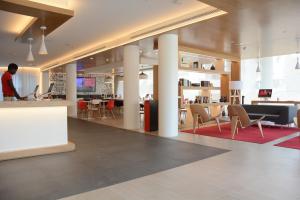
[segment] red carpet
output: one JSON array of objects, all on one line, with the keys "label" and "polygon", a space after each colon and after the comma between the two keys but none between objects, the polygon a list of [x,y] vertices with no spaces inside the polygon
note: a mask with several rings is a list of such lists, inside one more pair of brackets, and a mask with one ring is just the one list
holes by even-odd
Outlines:
[{"label": "red carpet", "polygon": [[300,136],[293,138],[289,140],[285,141],[275,145],[276,146],[283,147],[287,148],[298,149],[300,150]]},{"label": "red carpet", "polygon": [[[262,144],[290,135],[299,131],[300,133],[300,129],[293,128],[269,127],[265,127],[263,128],[264,134],[264,138],[261,137],[258,127],[248,127],[250,128],[243,129],[239,129],[239,134],[235,136],[234,140],[247,142],[254,143]],[[222,131],[221,133],[219,132],[217,127],[216,126],[197,129],[195,134],[214,137],[226,139],[231,139],[232,138],[230,125],[224,125],[221,127]],[[185,130],[181,132],[189,133],[193,134],[193,130]]]}]

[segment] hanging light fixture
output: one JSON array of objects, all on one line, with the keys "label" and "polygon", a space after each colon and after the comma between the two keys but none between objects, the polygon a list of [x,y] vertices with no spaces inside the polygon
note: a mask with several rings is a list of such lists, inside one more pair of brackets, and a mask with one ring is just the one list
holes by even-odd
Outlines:
[{"label": "hanging light fixture", "polygon": [[45,30],[48,28],[45,26],[41,26],[40,28],[42,31],[42,37],[41,44],[39,52],[40,55],[47,55],[48,53],[45,43]]},{"label": "hanging light fixture", "polygon": [[[148,79],[148,75],[143,72],[143,70],[142,71],[139,75],[139,79],[143,80]],[[143,68],[143,66],[141,67]]]},{"label": "hanging light fixture", "polygon": [[257,65],[256,72],[259,73],[261,72],[260,65],[260,56],[261,52],[260,54],[260,49],[259,47],[258,54]]},{"label": "hanging light fixture", "polygon": [[29,62],[33,62],[34,60],[33,54],[32,51],[32,44],[33,38],[28,38],[29,46],[29,50],[27,58],[28,63]]},{"label": "hanging light fixture", "polygon": [[297,53],[296,51],[297,58],[297,62],[295,68],[297,70],[299,70],[300,69],[299,58],[299,38],[297,38]]},{"label": "hanging light fixture", "polygon": [[110,76],[105,76],[104,82],[108,84],[111,83],[112,83],[112,77]]}]

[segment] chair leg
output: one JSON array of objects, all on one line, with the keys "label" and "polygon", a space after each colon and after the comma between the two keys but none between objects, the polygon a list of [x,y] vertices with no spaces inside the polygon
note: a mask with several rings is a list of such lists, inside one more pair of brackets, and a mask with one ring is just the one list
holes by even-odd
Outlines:
[{"label": "chair leg", "polygon": [[196,124],[197,117],[195,115],[193,118],[193,134],[195,134]]},{"label": "chair leg", "polygon": [[116,118],[114,114],[113,110],[110,110],[111,113],[113,117],[113,119],[117,119]]},{"label": "chair leg", "polygon": [[221,130],[219,118],[218,117],[215,119],[220,133],[221,133]]},{"label": "chair leg", "polygon": [[257,123],[262,137],[264,138],[264,136],[262,126],[261,121],[258,121]]},{"label": "chair leg", "polygon": [[231,122],[231,129],[232,139],[236,138],[235,137],[235,134],[238,130],[237,131],[238,127],[237,129],[238,121],[238,117],[237,116],[233,116]]}]

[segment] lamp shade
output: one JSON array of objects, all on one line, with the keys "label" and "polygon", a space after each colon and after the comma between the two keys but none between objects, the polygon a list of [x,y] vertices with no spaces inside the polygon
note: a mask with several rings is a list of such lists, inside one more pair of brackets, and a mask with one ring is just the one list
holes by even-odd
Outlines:
[{"label": "lamp shade", "polygon": [[139,79],[145,80],[143,79],[148,79],[148,75],[146,74],[142,71],[139,75]]},{"label": "lamp shade", "polygon": [[242,81],[231,81],[229,86],[231,90],[241,90],[243,86]]},{"label": "lamp shade", "polygon": [[299,70],[300,69],[299,58],[298,56],[297,61],[295,68],[297,70]]},{"label": "lamp shade", "polygon": [[47,55],[48,54],[47,49],[45,43],[45,37],[46,36],[42,35],[42,40],[39,52],[40,55]]}]

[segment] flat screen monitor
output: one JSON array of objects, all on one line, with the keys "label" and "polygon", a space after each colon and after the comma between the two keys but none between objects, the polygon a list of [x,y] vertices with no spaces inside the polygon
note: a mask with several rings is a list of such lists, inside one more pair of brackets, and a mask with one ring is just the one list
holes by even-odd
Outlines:
[{"label": "flat screen monitor", "polygon": [[96,90],[96,78],[94,77],[77,77],[77,92],[95,92]]},{"label": "flat screen monitor", "polygon": [[271,98],[272,96],[272,89],[260,89],[259,92],[258,97],[263,98]]},{"label": "flat screen monitor", "polygon": [[54,83],[51,83],[48,89],[47,93],[51,93],[53,89],[54,85]]}]

